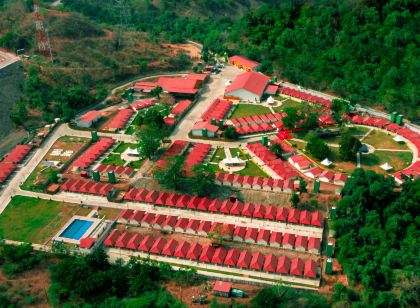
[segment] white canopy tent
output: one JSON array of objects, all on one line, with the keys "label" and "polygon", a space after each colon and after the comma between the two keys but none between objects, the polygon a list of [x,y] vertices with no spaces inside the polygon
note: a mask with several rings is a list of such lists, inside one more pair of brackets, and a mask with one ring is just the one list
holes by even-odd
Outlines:
[{"label": "white canopy tent", "polygon": [[404,140],[404,138],[399,135],[396,136],[392,139],[397,142],[403,142]]},{"label": "white canopy tent", "polygon": [[328,167],[329,166],[332,164],[332,160],[331,162],[328,158],[325,158],[322,162],[321,160],[321,164]]},{"label": "white canopy tent", "polygon": [[387,162],[385,163],[384,164],[380,166],[383,170],[387,171],[391,169],[393,169],[393,167]]},{"label": "white canopy tent", "polygon": [[268,97],[267,102],[267,103],[271,105],[275,103],[275,101],[272,96]]}]

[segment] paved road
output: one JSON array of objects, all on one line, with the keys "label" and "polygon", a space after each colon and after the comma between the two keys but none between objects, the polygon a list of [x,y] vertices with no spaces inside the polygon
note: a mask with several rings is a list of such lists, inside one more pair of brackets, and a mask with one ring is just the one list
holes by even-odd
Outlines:
[{"label": "paved road", "polygon": [[237,76],[244,72],[234,66],[227,65],[220,74],[215,75],[211,75],[210,82],[206,84],[206,87],[202,93],[200,98],[190,111],[186,114],[182,120],[174,129],[170,137],[173,140],[195,140],[190,138],[189,138],[188,134],[195,123],[199,119],[201,114],[207,110],[213,100],[217,98],[223,97],[224,92],[226,85],[224,84],[228,81],[232,81]]},{"label": "paved road", "polygon": [[[0,51],[0,65],[0,69],[2,69],[5,67],[6,67],[11,64],[20,60],[21,59],[13,54],[4,52],[5,51]],[[2,59],[1,58],[4,58],[4,60]]]}]

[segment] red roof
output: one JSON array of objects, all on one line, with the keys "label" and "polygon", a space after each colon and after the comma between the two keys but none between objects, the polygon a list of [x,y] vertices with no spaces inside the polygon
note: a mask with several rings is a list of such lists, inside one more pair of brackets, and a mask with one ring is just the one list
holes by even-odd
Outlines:
[{"label": "red roof", "polygon": [[319,238],[309,237],[308,243],[308,247],[307,247],[309,251],[313,249],[315,249],[319,251],[320,249],[320,240]]},{"label": "red roof", "polygon": [[80,239],[79,246],[81,248],[88,249],[92,248],[97,239],[98,238],[86,237],[88,238],[84,238]]},{"label": "red roof", "polygon": [[119,230],[115,229],[111,231],[111,232],[105,240],[104,243],[105,246],[114,246],[117,239],[120,237],[121,233]]},{"label": "red roof", "polygon": [[265,257],[261,252],[254,252],[252,256],[251,262],[250,263],[250,267],[251,269],[260,270],[262,269],[264,265]]},{"label": "red roof", "polygon": [[230,292],[232,288],[232,283],[228,282],[220,281],[217,280],[215,283],[213,290],[213,292],[229,293],[231,293]]},{"label": "red roof", "polygon": [[117,114],[111,121],[108,125],[109,128],[112,129],[119,129],[123,128],[133,113],[134,111],[130,108],[126,108],[128,109],[123,109],[118,112]]},{"label": "red roof", "polygon": [[4,158],[1,163],[7,164],[5,163],[12,164],[16,164],[21,162],[26,156],[30,151],[33,147],[29,145],[16,145]]},{"label": "red roof", "polygon": [[301,212],[297,209],[292,209],[289,211],[288,218],[288,222],[291,223],[299,223],[300,213]]},{"label": "red roof", "polygon": [[175,225],[175,228],[180,228],[185,231],[187,227],[187,226],[189,223],[189,219],[181,217],[181,219],[180,217]]},{"label": "red roof", "polygon": [[230,63],[234,62],[247,67],[251,68],[251,69],[259,66],[260,64],[260,63],[246,58],[242,56],[236,55],[233,56],[229,58],[229,60]]},{"label": "red roof", "polygon": [[245,239],[245,235],[247,230],[246,227],[240,226],[236,226],[234,230],[234,232],[233,236],[236,237],[241,237],[239,238]]},{"label": "red roof", "polygon": [[162,226],[165,221],[167,217],[166,215],[161,214],[157,214],[153,220],[153,221],[149,224],[154,225]]},{"label": "red roof", "polygon": [[219,130],[219,127],[208,122],[202,121],[200,121],[195,123],[191,130],[200,130],[205,129],[208,131],[215,133]]},{"label": "red roof", "polygon": [[219,210],[222,204],[222,201],[218,199],[215,199],[211,201],[208,207],[208,210],[214,212],[219,212]]},{"label": "red roof", "polygon": [[265,214],[265,206],[259,204],[255,206],[254,210],[253,217],[258,218],[264,218]]},{"label": "red roof", "polygon": [[316,278],[317,274],[317,271],[318,267],[315,261],[309,259],[305,261],[304,268],[304,276],[310,278]]},{"label": "red roof", "polygon": [[186,230],[187,230],[191,229],[192,231],[197,232],[200,225],[200,222],[202,221],[194,219],[190,219],[186,228]]},{"label": "red roof", "polygon": [[170,227],[174,228],[177,222],[178,218],[178,216],[176,216],[168,215],[166,219],[162,224],[162,226],[170,226]]},{"label": "red roof", "polygon": [[302,276],[303,271],[304,267],[304,263],[303,262],[300,258],[296,257],[291,261],[290,274],[293,275],[298,276]]},{"label": "red roof", "polygon": [[185,77],[160,77],[157,82],[157,85],[162,86],[163,90],[170,93],[183,94],[194,94],[198,92],[198,88],[201,81],[197,79]]},{"label": "red roof", "polygon": [[172,239],[170,239],[166,244],[164,248],[162,249],[161,253],[164,255],[173,256],[177,247],[178,247],[178,242],[176,240]]},{"label": "red roof", "polygon": [[197,210],[206,211],[208,210],[209,205],[211,201],[206,197],[204,197],[204,199],[203,197],[197,207]]},{"label": "red roof", "polygon": [[125,248],[127,245],[129,241],[133,235],[132,234],[128,232],[124,232],[117,240],[115,243],[115,246],[122,248]]},{"label": "red roof", "polygon": [[271,244],[274,243],[278,243],[281,247],[282,243],[282,237],[283,237],[281,232],[273,231],[272,230],[269,243]]},{"label": "red roof", "polygon": [[230,214],[237,215],[241,215],[242,213],[243,207],[244,209],[244,205],[243,203],[239,201],[235,201],[230,211]]},{"label": "red roof", "polygon": [[243,208],[242,215],[245,216],[252,217],[252,216],[254,212],[254,204],[252,203],[245,203],[244,206],[244,210]]},{"label": "red roof", "polygon": [[184,114],[185,111],[189,108],[192,103],[190,100],[182,100],[181,102],[180,100],[176,106],[172,108],[171,113],[175,115],[180,115]]},{"label": "red roof", "polygon": [[264,229],[260,229],[258,235],[257,240],[258,242],[263,241],[267,243],[269,242],[269,240],[271,233],[269,230]]},{"label": "red roof", "polygon": [[201,200],[202,199],[196,196],[193,196],[190,200],[187,205],[187,208],[192,209],[196,209]]},{"label": "red roof", "polygon": [[238,250],[234,248],[232,248],[228,250],[224,261],[224,264],[230,266],[236,266],[239,258],[240,254]]},{"label": "red roof", "polygon": [[306,236],[297,235],[296,237],[295,244],[295,249],[299,247],[301,247],[305,249],[306,250],[308,243],[308,237]]},{"label": "red roof", "polygon": [[301,212],[300,215],[299,223],[302,224],[307,225],[311,224],[311,216],[312,216],[310,212],[306,210],[305,210]]},{"label": "red roof", "polygon": [[281,221],[287,221],[288,215],[288,209],[284,207],[281,207],[277,209],[277,211],[276,220]]},{"label": "red roof", "polygon": [[259,96],[262,96],[267,85],[270,79],[269,77],[261,73],[252,71],[250,72],[246,72],[236,77],[236,79],[226,88],[225,95],[231,95],[235,91],[242,89]]},{"label": "red roof", "polygon": [[77,158],[75,160],[72,164],[72,166],[75,166],[84,169],[88,168],[93,162],[97,159],[110,147],[114,144],[114,140],[111,138],[107,138],[101,137],[99,141],[93,144]]},{"label": "red roof", "polygon": [[91,110],[82,115],[79,119],[85,122],[89,123],[93,121],[97,118],[101,116],[101,114],[100,112],[95,110]]},{"label": "red roof", "polygon": [[148,203],[154,203],[157,199],[159,196],[159,192],[155,191],[151,191],[146,195],[145,200],[145,202]]},{"label": "red roof", "polygon": [[156,239],[148,235],[146,235],[143,239],[139,246],[138,245],[138,250],[144,251],[148,252],[151,248],[153,245]]},{"label": "red roof", "polygon": [[154,243],[151,248],[150,251],[150,253],[160,254],[164,247],[165,247],[167,240],[163,238],[158,238]]},{"label": "red roof", "polygon": [[215,249],[210,245],[206,245],[202,250],[199,260],[202,262],[204,262],[211,263],[212,261],[213,256],[215,252]]},{"label": "red roof", "polygon": [[246,250],[242,250],[244,251],[241,251],[238,259],[237,266],[240,267],[245,268],[249,268],[249,266],[251,262],[252,256],[250,252]]},{"label": "red roof", "polygon": [[311,224],[315,226],[322,227],[323,221],[322,213],[319,211],[315,211],[317,212],[312,213],[311,220]]},{"label": "red roof", "polygon": [[227,252],[223,247],[219,247],[215,249],[214,254],[212,258],[212,263],[219,264],[223,264],[227,254]]},{"label": "red roof", "polygon": [[222,213],[229,214],[232,206],[233,204],[228,198],[226,201],[225,199],[222,203],[219,211]]},{"label": "red roof", "polygon": [[146,223],[150,225],[153,221],[155,219],[156,215],[153,213],[151,213],[149,212],[145,214],[142,220],[142,223]]},{"label": "red roof", "polygon": [[166,203],[167,197],[168,199],[169,194],[165,192],[161,192],[155,202],[155,204],[160,205],[165,205]]},{"label": "red roof", "polygon": [[128,221],[133,215],[134,214],[134,210],[129,209],[125,209],[119,216],[118,219],[124,219]]},{"label": "red roof", "polygon": [[202,247],[201,245],[197,243],[193,243],[190,247],[186,256],[186,258],[196,260],[200,257],[202,251]]},{"label": "red roof", "polygon": [[289,244],[287,245],[291,245],[293,248],[295,241],[295,235],[293,234],[288,233],[284,233],[283,236],[282,244],[283,246]]},{"label": "red roof", "polygon": [[132,236],[127,245],[126,248],[136,250],[140,244],[144,237],[141,234],[137,233]]},{"label": "red roof", "polygon": [[186,257],[188,252],[190,249],[190,244],[188,242],[184,241],[181,241],[175,251],[174,255],[175,257],[184,258]]},{"label": "red roof", "polygon": [[291,260],[288,257],[284,256],[280,256],[279,258],[277,267],[276,272],[283,274],[289,274],[291,264]]},{"label": "red roof", "polygon": [[266,255],[264,265],[263,267],[264,271],[272,272],[276,272],[278,263],[278,259],[275,255],[271,254],[267,254],[269,255]]},{"label": "red roof", "polygon": [[201,221],[199,226],[197,232],[202,232],[209,233],[212,227],[212,222],[208,221]]},{"label": "red roof", "polygon": [[265,219],[276,220],[277,212],[277,208],[271,205],[265,207]]},{"label": "red roof", "polygon": [[249,227],[248,226],[247,231],[245,235],[245,239],[249,239],[250,238],[254,240],[256,240],[258,235],[258,230],[257,228],[253,228]]}]

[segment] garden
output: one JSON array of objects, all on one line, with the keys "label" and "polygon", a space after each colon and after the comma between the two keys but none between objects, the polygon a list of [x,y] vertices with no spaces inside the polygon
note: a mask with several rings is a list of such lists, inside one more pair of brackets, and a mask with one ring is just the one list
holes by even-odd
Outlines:
[{"label": "garden", "polygon": [[267,107],[255,104],[238,104],[231,115],[230,118],[239,118],[246,117],[254,115],[270,114],[271,112],[269,108]]}]

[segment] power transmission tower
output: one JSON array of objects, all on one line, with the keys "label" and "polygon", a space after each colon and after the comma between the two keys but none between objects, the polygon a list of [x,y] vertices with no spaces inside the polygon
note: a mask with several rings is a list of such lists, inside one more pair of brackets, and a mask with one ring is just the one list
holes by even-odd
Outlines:
[{"label": "power transmission tower", "polygon": [[[116,48],[117,50],[121,48],[123,44],[123,33],[127,31],[129,28],[131,24],[131,14],[129,6],[127,0],[114,0],[115,2],[115,6],[117,9],[118,15],[116,19],[118,19],[118,22],[116,30]],[[131,38],[129,41],[130,41],[131,44]]]},{"label": "power transmission tower", "polygon": [[40,14],[39,9],[38,1],[34,0],[34,8],[35,22],[37,33],[37,41],[38,49],[40,53],[41,54],[47,58],[49,58],[52,63],[53,59],[51,46],[47,32],[43,24],[42,18]]}]

